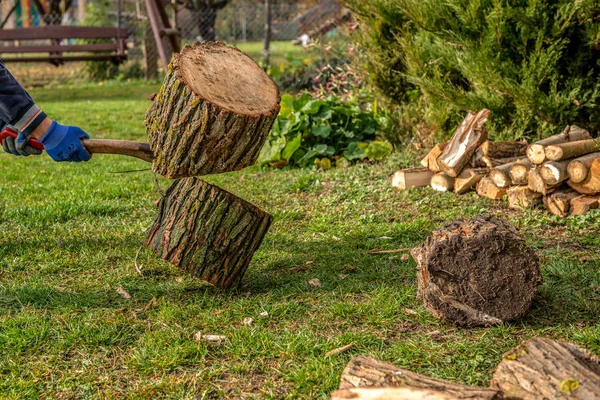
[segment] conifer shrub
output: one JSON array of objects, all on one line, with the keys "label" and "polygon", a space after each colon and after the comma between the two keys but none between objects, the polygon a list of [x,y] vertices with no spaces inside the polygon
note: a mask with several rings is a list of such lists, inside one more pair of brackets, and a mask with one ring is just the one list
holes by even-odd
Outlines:
[{"label": "conifer shrub", "polygon": [[408,95],[417,89],[425,106],[422,115],[424,121],[449,135],[467,111],[477,111],[485,107],[492,111],[492,117],[487,125],[492,137],[497,139],[527,137],[532,139],[559,132],[566,124],[575,124],[587,128],[596,135],[600,127],[600,1],[594,0],[344,0],[361,22],[359,40],[367,54],[365,58],[373,83],[388,100],[403,107],[415,99]]}]

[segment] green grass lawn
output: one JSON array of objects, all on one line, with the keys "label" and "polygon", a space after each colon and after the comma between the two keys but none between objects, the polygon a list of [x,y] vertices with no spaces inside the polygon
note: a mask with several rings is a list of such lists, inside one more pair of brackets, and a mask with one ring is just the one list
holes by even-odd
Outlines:
[{"label": "green grass lawn", "polygon": [[[518,213],[507,209],[505,203],[439,193],[424,189],[399,192],[392,189],[388,178],[395,169],[414,164],[418,155],[397,154],[382,164],[330,171],[264,170],[256,168],[206,179],[260,206],[274,215],[274,224],[253,260],[239,291],[221,292],[182,273],[141,247],[147,228],[152,224],[159,195],[151,171],[120,173],[148,167],[141,161],[116,156],[98,155],[85,164],[56,164],[46,156],[21,158],[1,154],[0,161],[0,398],[267,398],[326,398],[337,386],[342,369],[354,355],[371,355],[417,372],[472,385],[486,385],[503,353],[523,340],[538,335],[571,340],[600,355],[600,211],[562,221],[539,210]],[[519,227],[542,260],[544,285],[531,313],[523,319],[496,328],[462,329],[440,322],[427,313],[416,298],[415,262],[404,254],[367,255],[368,249],[412,247],[421,243],[432,230],[455,218],[483,212],[504,215]],[[106,86],[36,90],[31,93],[53,119],[82,126],[94,137],[144,140],[143,118],[148,96],[157,86]],[[194,340],[195,332],[227,336],[222,344]],[[351,350],[327,358],[324,353],[352,342]],[[120,286],[133,296],[126,300],[116,291]],[[134,266],[137,252],[143,275],[139,277]],[[321,288],[308,284],[312,278],[320,279]],[[247,316],[255,319],[251,327],[242,323]],[[170,183],[160,178],[159,183],[165,189]]]}]

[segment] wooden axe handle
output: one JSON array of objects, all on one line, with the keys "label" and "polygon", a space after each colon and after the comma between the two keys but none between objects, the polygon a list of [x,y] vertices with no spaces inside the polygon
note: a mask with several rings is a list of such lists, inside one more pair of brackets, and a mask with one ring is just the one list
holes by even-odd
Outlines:
[{"label": "wooden axe handle", "polygon": [[83,140],[83,144],[90,153],[114,154],[125,155],[138,158],[148,162],[153,162],[154,156],[152,151],[148,143],[119,140],[91,139]]}]

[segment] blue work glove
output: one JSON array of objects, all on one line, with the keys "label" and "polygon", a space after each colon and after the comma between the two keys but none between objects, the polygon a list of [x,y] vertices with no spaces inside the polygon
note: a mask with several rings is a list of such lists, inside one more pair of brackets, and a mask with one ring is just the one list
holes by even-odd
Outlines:
[{"label": "blue work glove", "polygon": [[84,139],[89,139],[89,136],[81,129],[77,127],[60,125],[54,121],[47,132],[40,140],[49,156],[56,161],[64,161],[77,162],[90,160],[91,154],[86,150],[81,141]]},{"label": "blue work glove", "polygon": [[[43,150],[36,149],[28,145],[29,137],[22,133],[20,133],[16,139],[12,137],[8,137],[2,140],[2,146],[5,152],[12,154],[16,156],[21,156],[38,155],[42,154]],[[8,125],[4,125],[0,130],[1,131]]]}]

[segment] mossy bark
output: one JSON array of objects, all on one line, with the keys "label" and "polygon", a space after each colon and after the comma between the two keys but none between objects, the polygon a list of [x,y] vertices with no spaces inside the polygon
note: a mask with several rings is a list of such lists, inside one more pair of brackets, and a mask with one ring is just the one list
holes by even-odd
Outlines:
[{"label": "mossy bark", "polygon": [[272,221],[272,216],[253,205],[220,188],[195,178],[189,178],[176,181],[161,200],[158,206],[158,215],[147,236],[146,245],[158,256],[195,276],[203,279],[222,289],[227,289],[238,285],[241,281],[254,253],[260,245]]}]

